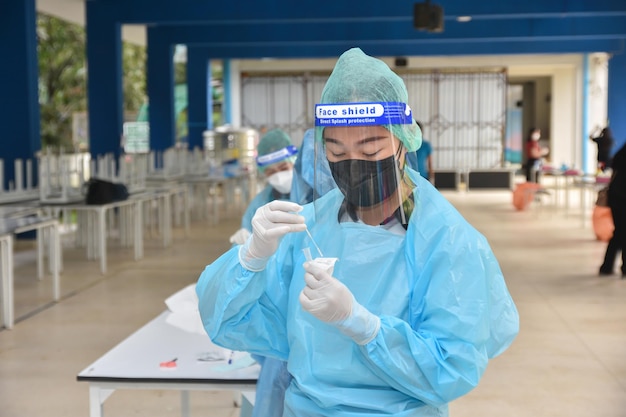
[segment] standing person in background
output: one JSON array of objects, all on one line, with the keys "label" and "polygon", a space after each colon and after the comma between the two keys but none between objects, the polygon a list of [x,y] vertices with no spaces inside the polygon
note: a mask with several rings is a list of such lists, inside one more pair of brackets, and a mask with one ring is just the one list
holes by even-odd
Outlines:
[{"label": "standing person in background", "polygon": [[542,157],[548,154],[549,150],[547,147],[542,147],[539,142],[541,135],[541,130],[538,128],[531,128],[528,135],[525,146],[526,148],[526,163],[525,167],[526,171],[526,180],[529,182],[533,182],[538,183],[540,179],[541,161]]},{"label": "standing person in background", "polygon": [[612,275],[617,252],[621,250],[622,262],[621,270],[622,278],[626,278],[626,255],[624,251],[626,247],[626,144],[624,144],[618,152],[613,156],[612,167],[613,171],[608,191],[608,204],[611,210],[614,224],[614,230],[613,235],[608,244],[605,255],[604,261],[599,270],[599,275]]},{"label": "standing person in background", "polygon": [[598,136],[594,136],[597,131],[597,129],[590,135],[590,139],[596,143],[597,147],[597,169],[602,172],[611,166],[611,153],[614,143],[614,139],[611,131],[609,127],[603,128]]},{"label": "standing person in background", "polygon": [[[422,144],[416,152],[411,152],[407,153],[406,160],[407,165],[419,172],[421,176],[433,183],[434,179],[434,173],[432,161],[432,147],[430,143],[423,138],[422,140]],[[416,119],[416,122],[421,131],[423,131],[422,125]]]}]

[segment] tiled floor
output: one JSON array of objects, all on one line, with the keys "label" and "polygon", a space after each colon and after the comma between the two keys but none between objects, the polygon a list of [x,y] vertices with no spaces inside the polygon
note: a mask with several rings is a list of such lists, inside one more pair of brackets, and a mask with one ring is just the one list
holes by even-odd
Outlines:
[{"label": "tiled floor", "polygon": [[[600,278],[596,275],[606,244],[595,240],[589,224],[584,229],[575,210],[568,216],[545,205],[540,210],[517,212],[513,209],[510,192],[446,192],[445,194],[469,221],[488,238],[499,260],[521,317],[521,332],[511,348],[491,363],[479,387],[469,394],[451,404],[450,415],[456,417],[517,416],[540,417],[626,417],[626,281],[617,277]],[[201,221],[194,223],[189,237],[185,238],[181,230],[175,230],[173,247],[162,248],[158,239],[146,241],[145,259],[135,262],[127,249],[110,247],[109,274],[101,276],[97,262],[86,262],[83,251],[67,247],[64,252],[64,271],[61,278],[62,300],[56,304],[50,303],[52,291],[49,278],[37,282],[29,244],[21,243],[16,268],[16,324],[13,330],[0,330],[0,417],[83,417],[88,415],[88,385],[75,380],[77,373],[135,330],[165,309],[164,298],[196,280],[203,267],[229,247],[227,237],[238,228],[238,212],[215,227]],[[176,391],[116,391],[105,404],[105,416],[180,416],[180,397]],[[192,416],[238,416],[239,412],[228,393],[191,392]]]}]

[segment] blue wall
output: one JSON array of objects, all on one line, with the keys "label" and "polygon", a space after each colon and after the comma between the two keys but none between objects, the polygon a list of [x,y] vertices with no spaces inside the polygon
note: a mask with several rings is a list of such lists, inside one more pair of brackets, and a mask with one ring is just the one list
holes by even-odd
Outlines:
[{"label": "blue wall", "polygon": [[616,151],[626,144],[626,51],[622,50],[621,52],[613,55],[609,61],[608,88],[608,114],[609,124],[616,142],[613,150]]}]

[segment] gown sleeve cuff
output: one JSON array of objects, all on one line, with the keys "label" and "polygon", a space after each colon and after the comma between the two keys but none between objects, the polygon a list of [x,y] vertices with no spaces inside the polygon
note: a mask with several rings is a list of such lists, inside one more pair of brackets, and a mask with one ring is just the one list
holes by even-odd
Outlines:
[{"label": "gown sleeve cuff", "polygon": [[258,258],[250,256],[248,249],[248,245],[250,238],[246,243],[240,246],[238,255],[240,264],[246,269],[253,272],[259,272],[264,270],[268,262],[269,258]]}]

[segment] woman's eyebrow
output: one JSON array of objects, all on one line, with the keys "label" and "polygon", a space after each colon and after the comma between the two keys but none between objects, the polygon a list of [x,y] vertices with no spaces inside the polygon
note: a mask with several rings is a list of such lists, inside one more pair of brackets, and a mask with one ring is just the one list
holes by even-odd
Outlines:
[{"label": "woman's eyebrow", "polygon": [[[387,136],[382,135],[383,136],[374,136],[361,139],[357,140],[355,144],[356,145],[360,146],[368,143],[375,142],[382,140],[386,140],[390,138]],[[339,140],[333,138],[327,137],[325,137],[324,140],[325,142],[332,143],[339,146],[345,146],[345,143]]]},{"label": "woman's eyebrow", "polygon": [[386,136],[372,136],[374,137],[370,137],[359,140],[355,143],[358,145],[361,145],[372,142],[376,142],[376,141],[388,139],[388,137]]}]

